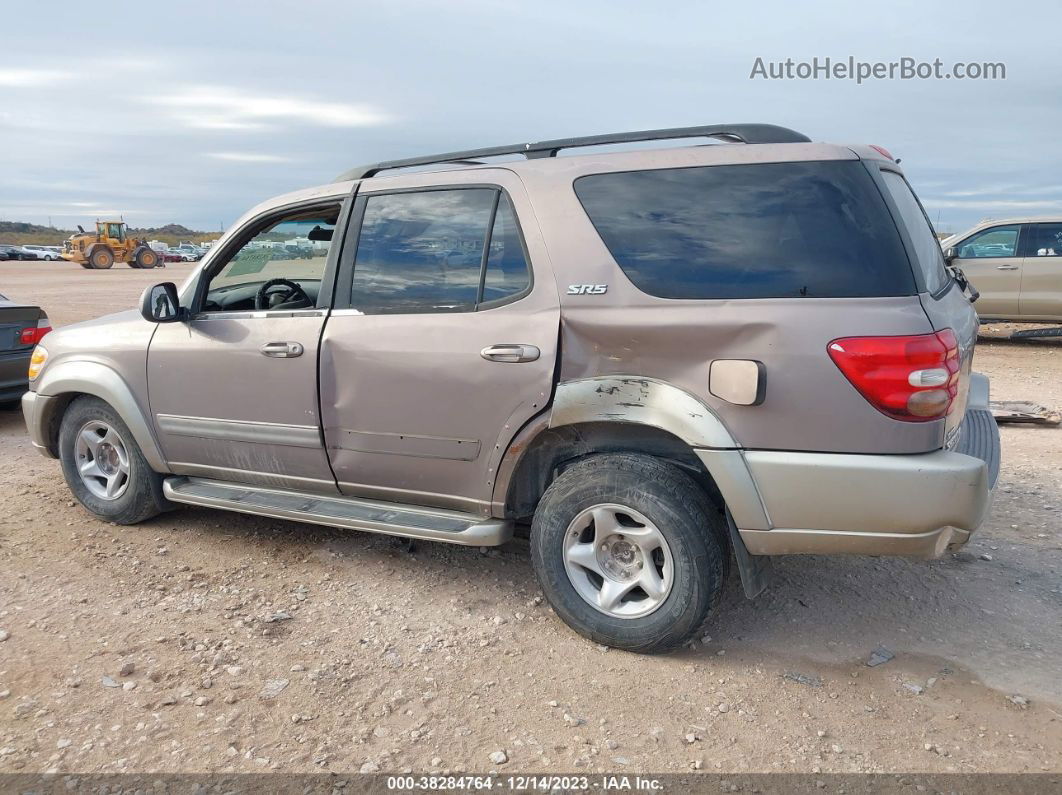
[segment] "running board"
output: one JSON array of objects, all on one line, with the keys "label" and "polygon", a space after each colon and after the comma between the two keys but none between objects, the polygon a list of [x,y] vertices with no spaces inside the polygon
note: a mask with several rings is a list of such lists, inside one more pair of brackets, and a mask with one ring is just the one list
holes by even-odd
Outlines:
[{"label": "running board", "polygon": [[488,519],[461,512],[346,497],[330,497],[314,494],[264,488],[205,479],[179,476],[167,478],[163,483],[163,493],[172,502],[210,507],[275,518],[405,537],[473,546],[497,546],[510,540],[513,532],[512,523],[506,520]]}]

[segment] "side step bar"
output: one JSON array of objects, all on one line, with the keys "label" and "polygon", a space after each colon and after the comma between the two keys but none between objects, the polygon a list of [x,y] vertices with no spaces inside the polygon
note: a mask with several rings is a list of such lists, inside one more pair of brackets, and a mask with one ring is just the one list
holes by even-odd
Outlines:
[{"label": "side step bar", "polygon": [[345,497],[332,497],[291,491],[271,489],[198,478],[178,476],[168,478],[162,483],[165,497],[174,502],[209,507],[275,518],[405,537],[473,546],[497,546],[511,539],[513,532],[512,523],[506,520],[488,519],[460,512]]}]

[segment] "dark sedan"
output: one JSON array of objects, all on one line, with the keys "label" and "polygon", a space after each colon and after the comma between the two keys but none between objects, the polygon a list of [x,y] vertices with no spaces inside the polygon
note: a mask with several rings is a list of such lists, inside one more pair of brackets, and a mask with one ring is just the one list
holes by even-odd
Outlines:
[{"label": "dark sedan", "polygon": [[52,328],[45,312],[40,307],[12,302],[0,294],[0,405],[18,401],[28,388],[28,370],[32,353],[35,346]]},{"label": "dark sedan", "polygon": [[24,254],[21,247],[8,244],[0,244],[0,261],[13,260],[15,261],[24,259]]}]

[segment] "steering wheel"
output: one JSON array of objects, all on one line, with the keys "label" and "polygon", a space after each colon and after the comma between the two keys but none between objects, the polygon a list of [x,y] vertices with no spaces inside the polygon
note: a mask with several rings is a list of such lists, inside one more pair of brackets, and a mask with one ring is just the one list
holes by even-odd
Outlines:
[{"label": "steering wheel", "polygon": [[[313,303],[301,285],[296,282],[283,278],[275,278],[262,284],[255,296],[255,310],[268,310],[280,305],[297,300],[303,301],[307,307]],[[285,288],[280,290],[275,288]]]}]

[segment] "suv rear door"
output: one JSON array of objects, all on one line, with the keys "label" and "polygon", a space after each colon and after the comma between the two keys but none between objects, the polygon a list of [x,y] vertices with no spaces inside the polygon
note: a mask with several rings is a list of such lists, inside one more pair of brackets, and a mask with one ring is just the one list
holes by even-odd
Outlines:
[{"label": "suv rear door", "polygon": [[1062,318],[1062,223],[1037,223],[1025,225],[1027,237],[1021,284],[1020,311],[1021,317],[1057,320]]},{"label": "suv rear door", "polygon": [[559,302],[544,246],[522,184],[512,172],[500,168],[368,179],[359,188],[343,254],[334,307],[323,334],[320,354],[321,408],[326,446],[341,491],[349,495],[488,513],[498,461],[519,428],[548,404],[553,386],[559,328]]}]

